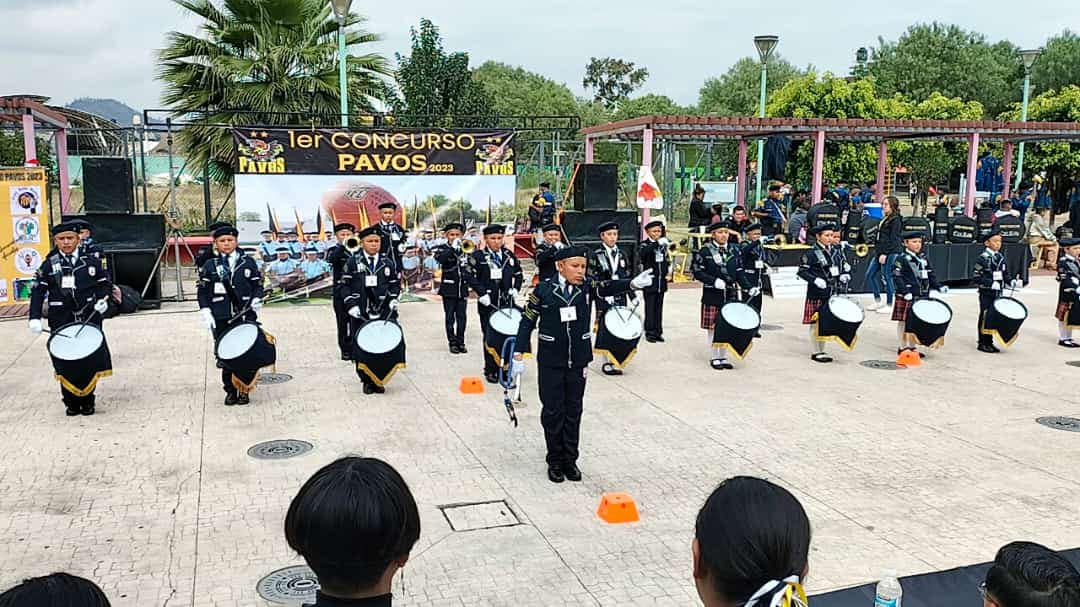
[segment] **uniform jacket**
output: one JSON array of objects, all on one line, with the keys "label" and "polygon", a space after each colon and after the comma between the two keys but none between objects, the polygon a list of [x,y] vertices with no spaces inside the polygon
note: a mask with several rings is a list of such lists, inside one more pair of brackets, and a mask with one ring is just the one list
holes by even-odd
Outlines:
[{"label": "uniform jacket", "polygon": [[1063,255],[1058,259],[1057,272],[1057,279],[1059,282],[1059,302],[1072,302],[1076,299],[1080,285],[1080,263],[1077,259],[1067,255]]},{"label": "uniform jacket", "polygon": [[[84,254],[81,246],[76,249],[77,257],[73,264],[69,262],[58,252],[49,255],[36,272],[31,295],[29,319],[40,319],[42,315],[42,306],[47,294],[49,309],[48,319],[50,328],[57,328],[72,322],[86,320],[92,312],[93,304],[99,300],[108,296],[111,290],[107,274],[101,265],[102,261],[96,256]],[[63,288],[63,280],[64,276],[74,276],[74,281],[69,288]]]},{"label": "uniform jacket", "polygon": [[[837,280],[842,270],[836,266],[829,249],[815,242],[811,249],[802,255],[797,275],[807,282],[807,299],[828,299],[832,294]],[[816,278],[822,278],[827,284],[823,290],[814,284]]]},{"label": "uniform jacket", "polygon": [[1001,252],[994,252],[987,248],[978,256],[974,266],[974,277],[980,291],[988,291],[999,292],[1010,283],[1012,278],[1009,274],[1005,257]]},{"label": "uniform jacket", "polygon": [[[540,282],[530,295],[519,328],[516,340],[515,351],[521,353],[531,352],[531,333],[538,327],[537,365],[549,367],[578,369],[586,367],[593,358],[590,308],[592,297],[606,297],[624,294],[631,290],[630,280],[592,282],[587,279],[579,286],[573,286],[568,298],[558,280]],[[572,320],[563,320],[564,310],[572,311]]]},{"label": "uniform jacket", "polygon": [[535,261],[539,275],[539,280],[549,280],[555,278],[557,274],[554,257],[559,249],[557,246],[550,244],[545,241],[536,246]]},{"label": "uniform jacket", "polygon": [[[588,262],[587,276],[594,283],[602,283],[607,281],[627,279],[633,277],[629,262],[616,244],[614,248],[614,264],[607,254],[605,245],[601,244],[590,252]],[[628,298],[627,293],[611,297],[615,305],[626,306]]]},{"label": "uniform jacket", "polygon": [[441,297],[463,299],[468,297],[469,283],[469,257],[453,247],[448,245],[440,245],[433,250],[435,258],[442,268],[441,281],[438,293]]},{"label": "uniform jacket", "polygon": [[339,243],[330,247],[326,253],[326,261],[330,264],[332,273],[334,286],[333,289],[336,295],[340,289],[341,278],[344,273],[346,265],[351,254],[346,250],[344,246]]},{"label": "uniform jacket", "polygon": [[367,255],[362,251],[349,257],[341,279],[341,295],[346,311],[356,305],[367,318],[378,318],[385,315],[390,317],[389,300],[399,297],[401,286],[398,268],[393,259],[382,253],[379,254],[373,267],[368,265]]},{"label": "uniform jacket", "polygon": [[[695,253],[692,263],[692,270],[694,278],[703,283],[701,302],[707,305],[718,306],[725,303],[734,296],[741,267],[741,256],[737,245],[730,243],[722,247],[710,239]],[[726,284],[724,289],[715,289],[715,283],[717,279],[723,280]]]},{"label": "uniform jacket", "polygon": [[397,268],[401,268],[401,258],[405,251],[406,245],[406,238],[404,228],[396,223],[385,224],[381,222],[376,225],[381,238],[380,254],[391,254]]},{"label": "uniform jacket", "polygon": [[[523,275],[520,264],[505,245],[499,252],[501,263],[497,264],[491,251],[487,249],[478,249],[469,256],[469,275],[470,285],[479,298],[489,294],[492,308],[499,308],[508,296],[508,292],[511,288],[520,291],[523,281]],[[501,277],[497,279],[492,278],[493,271],[500,273]]]},{"label": "uniform jacket", "polygon": [[651,284],[642,290],[646,293],[662,293],[668,291],[667,279],[666,277],[671,268],[671,258],[666,246],[660,245],[658,241],[647,239],[640,243],[640,262],[642,270],[653,269],[653,279]]},{"label": "uniform jacket", "polygon": [[736,279],[740,287],[744,290],[762,286],[762,276],[765,271],[765,264],[762,256],[763,250],[762,240],[756,242],[748,241],[741,246],[739,253],[741,257]]},{"label": "uniform jacket", "polygon": [[892,270],[896,292],[901,296],[911,294],[916,299],[929,296],[931,290],[935,290],[940,288],[928,259],[921,252],[917,254],[905,249],[896,259]]},{"label": "uniform jacket", "polygon": [[[249,305],[252,299],[261,299],[264,294],[262,277],[257,264],[252,258],[237,252],[237,258],[233,269],[229,270],[223,256],[215,256],[200,268],[197,292],[199,308],[210,308],[214,318],[219,321],[230,319]],[[255,320],[255,311],[249,311],[243,317],[244,321]]]}]

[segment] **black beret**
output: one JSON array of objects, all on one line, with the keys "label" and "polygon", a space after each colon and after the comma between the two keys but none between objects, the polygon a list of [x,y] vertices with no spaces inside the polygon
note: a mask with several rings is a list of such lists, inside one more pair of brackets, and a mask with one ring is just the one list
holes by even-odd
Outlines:
[{"label": "black beret", "polygon": [[541,182],[540,184],[539,182],[539,187],[548,188],[550,188],[550,183],[548,182]]},{"label": "black beret", "polygon": [[542,232],[555,231],[561,231],[560,225],[553,223],[542,226]]},{"label": "black beret", "polygon": [[78,230],[78,225],[73,221],[69,221],[63,222],[54,225],[51,229],[52,236],[56,236],[65,232],[72,232],[77,234]]},{"label": "black beret", "polygon": [[762,226],[760,222],[755,222],[750,224],[743,229],[744,232],[748,232],[756,230],[762,230]]},{"label": "black beret", "polygon": [[355,231],[356,229],[354,225],[349,223],[339,223],[334,225],[334,232],[345,230]]},{"label": "black beret", "polygon": [[1001,231],[999,226],[995,224],[988,233],[984,235],[983,240],[984,242],[994,236],[1001,236]]},{"label": "black beret", "polygon": [[609,221],[600,224],[597,229],[597,233],[600,234],[610,230],[618,230],[619,227],[617,223],[613,221]]},{"label": "black beret", "polygon": [[644,226],[644,230],[648,230],[654,227],[664,227],[664,223],[658,220],[653,220],[655,221],[651,221]]},{"label": "black beret", "polygon": [[447,232],[455,229],[464,232],[466,227],[462,224],[457,222],[453,222],[444,226],[443,232]]},{"label": "black beret", "polygon": [[220,228],[225,227],[229,227],[233,225],[228,222],[224,222],[218,221],[220,222],[213,222],[207,226],[208,231],[212,232]]},{"label": "black beret", "polygon": [[918,238],[924,238],[924,233],[920,231],[909,230],[902,233],[902,239],[906,240]]},{"label": "black beret", "polygon": [[776,184],[771,184],[773,185],[768,186],[768,191],[771,192],[777,192],[782,190],[781,186]]},{"label": "black beret", "polygon": [[223,236],[229,236],[238,237],[238,230],[234,227],[228,224],[223,224],[214,229],[212,233],[212,238],[216,239]]},{"label": "black beret", "polygon": [[576,257],[588,257],[588,249],[583,246],[570,246],[565,248],[558,250],[554,257],[554,261],[563,260]]},{"label": "black beret", "polygon": [[482,232],[484,236],[499,234],[505,234],[505,227],[500,224],[489,224],[484,227]]},{"label": "black beret", "polygon": [[377,224],[366,228],[360,231],[356,235],[358,239],[363,239],[369,236],[375,235],[381,237]]},{"label": "black beret", "polygon": [[808,233],[812,235],[816,235],[822,232],[827,231],[835,231],[838,229],[836,224],[830,223],[821,223],[809,229]]},{"label": "black beret", "polygon": [[75,226],[79,230],[90,230],[92,229],[91,225],[87,220],[77,218],[69,220],[69,224],[70,223]]},{"label": "black beret", "polygon": [[730,229],[730,223],[726,221],[719,221],[713,223],[709,225],[706,231],[710,233],[723,229]]},{"label": "black beret", "polygon": [[275,252],[279,254],[282,253],[286,253],[286,254],[290,253],[290,249],[287,247],[276,247]]},{"label": "black beret", "polygon": [[1060,245],[1063,247],[1069,247],[1076,246],[1080,245],[1080,238],[1074,237],[1072,238],[1065,238],[1060,240]]},{"label": "black beret", "polygon": [[379,204],[377,208],[380,210],[388,208],[391,208],[396,210],[398,205],[394,202],[390,201],[386,201]]}]

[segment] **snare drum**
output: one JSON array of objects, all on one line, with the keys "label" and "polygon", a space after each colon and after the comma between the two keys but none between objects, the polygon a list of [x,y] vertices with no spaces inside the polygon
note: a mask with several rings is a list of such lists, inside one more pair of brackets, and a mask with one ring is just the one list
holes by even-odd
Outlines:
[{"label": "snare drum", "polygon": [[752,346],[752,342],[760,327],[760,315],[752,306],[741,302],[729,302],[721,307],[717,315],[713,336],[713,347],[718,348],[723,347],[730,351],[735,358],[742,360],[748,353]]},{"label": "snare drum", "polygon": [[510,362],[501,359],[505,342],[509,339],[516,337],[522,316],[521,310],[513,307],[499,308],[490,316],[488,330],[485,336],[485,348],[495,361],[497,365],[501,367]]},{"label": "snare drum", "polygon": [[1025,305],[1015,298],[1002,296],[995,300],[987,312],[981,330],[983,334],[994,336],[1005,347],[1011,346],[1018,336],[1020,328],[1028,315],[1028,311]]},{"label": "snare drum", "polygon": [[379,387],[384,387],[398,370],[406,367],[406,350],[403,332],[399,324],[391,320],[373,320],[360,325],[354,336],[353,357],[356,363],[357,375],[362,378],[365,376]]},{"label": "snare drum", "polygon": [[226,331],[218,340],[215,353],[223,368],[231,372],[233,376],[233,384],[239,392],[247,393],[253,390],[257,382],[259,371],[276,363],[276,347],[274,337],[266,332],[255,322],[243,322],[235,325]]},{"label": "snare drum", "polygon": [[905,334],[910,337],[914,337],[918,344],[931,348],[937,348],[944,344],[944,337],[951,321],[953,316],[951,308],[942,300],[933,298],[918,299],[911,305],[905,324]]},{"label": "snare drum", "polygon": [[839,296],[832,296],[819,310],[816,328],[816,338],[822,340],[832,340],[837,342],[849,352],[853,349],[857,341],[857,332],[865,317],[862,307],[856,302],[848,298]]},{"label": "snare drum", "polygon": [[604,354],[610,363],[619,370],[623,370],[636,353],[637,346],[644,331],[642,320],[630,308],[623,306],[610,306],[603,316],[598,331],[593,353]]},{"label": "snare drum", "polygon": [[99,379],[112,375],[111,358],[105,337],[100,327],[90,324],[72,323],[53,331],[47,343],[47,347],[54,369],[56,378],[66,390],[79,397],[88,396],[93,392]]}]

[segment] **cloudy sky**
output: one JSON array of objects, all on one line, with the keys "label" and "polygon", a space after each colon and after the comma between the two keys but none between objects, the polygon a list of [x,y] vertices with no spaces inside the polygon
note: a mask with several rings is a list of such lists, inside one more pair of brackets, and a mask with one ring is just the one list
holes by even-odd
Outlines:
[{"label": "cloudy sky", "polygon": [[[985,33],[992,40],[1007,38],[1022,46],[1040,45],[1047,36],[1066,27],[1080,28],[1080,2],[1061,0],[1029,0],[1019,5],[1011,0],[909,0],[898,4],[821,0],[774,0],[766,2],[601,0],[480,1],[476,0],[354,0],[353,11],[369,15],[371,29],[385,36],[378,49],[389,57],[408,48],[408,28],[425,16],[440,26],[448,49],[469,51],[474,65],[492,59],[526,67],[569,85],[578,95],[584,66],[591,55],[627,58],[649,68],[651,75],[644,91],[666,94],[683,104],[693,104],[704,78],[724,72],[738,57],[753,54],[752,36],[761,32],[780,35],[780,52],[799,66],[809,64],[839,73],[848,71],[856,47],[875,44],[879,34],[894,40],[914,19],[950,22]],[[154,54],[170,30],[194,31],[198,24],[169,0],[0,0],[0,20],[8,34],[0,38],[0,94],[29,93],[45,95],[62,105],[82,96],[116,98],[136,108],[160,107],[159,88],[155,80]]]}]

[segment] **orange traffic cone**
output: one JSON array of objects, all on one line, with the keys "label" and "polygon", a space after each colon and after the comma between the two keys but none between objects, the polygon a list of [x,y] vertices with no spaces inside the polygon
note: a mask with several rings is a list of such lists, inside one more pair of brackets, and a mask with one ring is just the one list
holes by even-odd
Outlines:
[{"label": "orange traffic cone", "polygon": [[610,524],[633,522],[639,521],[639,517],[635,502],[629,494],[620,492],[618,493],[603,493],[597,513],[601,519]]},{"label": "orange traffic cone", "polygon": [[918,367],[921,363],[921,359],[918,353],[915,349],[905,349],[898,355],[897,362],[897,366],[908,367]]},{"label": "orange traffic cone", "polygon": [[482,379],[478,377],[463,377],[460,382],[459,389],[462,394],[482,394],[485,390]]}]

